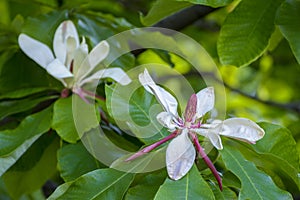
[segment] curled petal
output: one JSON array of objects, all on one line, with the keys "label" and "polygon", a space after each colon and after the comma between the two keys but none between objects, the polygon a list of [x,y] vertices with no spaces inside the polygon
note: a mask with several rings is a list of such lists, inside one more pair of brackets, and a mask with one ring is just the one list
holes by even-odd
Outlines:
[{"label": "curled petal", "polygon": [[223,123],[219,125],[223,127],[222,128],[219,134],[222,135],[230,137],[244,141],[252,143],[254,143],[259,140],[263,137],[265,133],[263,129],[254,122],[248,119],[242,118],[231,118],[223,121]]},{"label": "curled petal", "polygon": [[178,104],[176,99],[168,92],[161,87],[157,86],[153,80],[152,79],[147,70],[146,68],[143,74],[142,72],[139,76],[139,80],[146,90],[152,94],[153,94],[157,97],[156,98],[164,108],[166,112],[167,111],[175,116],[179,115],[177,113],[177,108]]},{"label": "curled petal", "polygon": [[97,84],[99,80],[99,79],[106,78],[111,78],[113,79],[122,85],[126,85],[130,83],[131,81],[131,80],[128,76],[122,69],[118,68],[106,68],[108,69],[103,69],[98,71],[89,77],[88,77],[80,82],[79,85],[81,86],[85,84],[86,83]]},{"label": "curled petal", "polygon": [[197,96],[197,103],[196,120],[204,115],[209,111],[213,109],[214,105],[215,98],[214,93],[214,88],[212,87],[208,87],[204,89],[203,89],[196,94]]},{"label": "curled petal", "polygon": [[68,20],[63,22],[62,22],[56,30],[54,37],[53,43],[53,47],[55,55],[63,64],[67,64],[67,56],[68,52],[74,51],[79,45],[79,37],[75,26],[72,21]]},{"label": "curled petal", "polygon": [[213,146],[219,150],[223,149],[223,147],[221,139],[219,135],[218,134],[218,133],[220,129],[218,126],[217,128],[207,129],[202,128],[194,129],[190,130],[193,132],[197,132],[196,133],[205,137],[209,139]]},{"label": "curled petal", "polygon": [[176,127],[179,127],[174,123],[173,118],[174,120],[174,116],[167,112],[162,112],[158,114],[157,117],[158,122],[163,125],[163,126],[168,128],[169,130],[174,131]]},{"label": "curled petal", "polygon": [[62,64],[59,59],[56,59],[48,65],[46,69],[48,73],[52,75],[54,77],[58,79],[73,77],[73,74],[65,67],[66,66]]},{"label": "curled petal", "polygon": [[183,132],[171,141],[167,148],[166,155],[166,162],[168,174],[171,179],[176,180],[180,179],[181,178],[188,173],[188,172],[191,168],[194,162],[196,155],[196,153],[193,145],[189,138],[187,129],[184,129]]},{"label": "curled petal", "polygon": [[19,39],[18,37],[18,42],[20,46],[20,47],[25,54],[37,63],[44,68],[46,68],[48,64],[52,62],[54,59],[53,53],[52,52],[50,48],[44,44],[30,37],[25,34],[20,34]]}]

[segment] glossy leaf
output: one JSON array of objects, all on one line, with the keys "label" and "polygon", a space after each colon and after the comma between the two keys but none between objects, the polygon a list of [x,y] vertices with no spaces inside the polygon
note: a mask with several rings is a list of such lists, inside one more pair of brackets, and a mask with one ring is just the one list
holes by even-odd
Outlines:
[{"label": "glossy leaf", "polygon": [[110,199],[121,200],[132,181],[135,175],[128,173],[120,172],[113,169],[99,169],[88,173],[80,177],[74,181],[66,183],[57,188],[55,192],[49,197],[49,200],[70,199]]},{"label": "glossy leaf", "polygon": [[220,151],[221,155],[226,167],[232,172],[240,179],[241,183],[241,189],[239,195],[239,199],[292,199],[292,196],[287,192],[280,189],[276,186],[271,178],[263,172],[257,169],[254,164],[246,160],[240,152],[236,149],[228,145],[226,145],[222,151]]},{"label": "glossy leaf", "polygon": [[300,62],[300,40],[299,36],[300,32],[300,27],[299,23],[300,15],[299,11],[300,7],[300,1],[298,0],[286,0],[280,7],[277,14],[276,19],[276,23],[279,27],[285,38],[288,40],[292,50],[298,62],[299,64]]},{"label": "glossy leaf", "polygon": [[225,6],[232,2],[234,0],[178,0],[181,1],[186,1],[191,3],[196,4],[204,5],[212,7],[218,7]]},{"label": "glossy leaf", "polygon": [[53,112],[53,117],[52,128],[57,131],[58,135],[64,140],[70,143],[75,143],[79,138],[79,136],[76,129],[74,120],[72,112],[73,112],[72,107],[72,99],[73,98],[70,97],[66,98],[62,98],[56,101],[54,105]]},{"label": "glossy leaf", "polygon": [[189,173],[181,179],[176,181],[171,180],[167,178],[163,184],[162,184],[154,198],[156,200],[178,199],[187,199],[191,200],[195,199],[199,200],[201,199],[206,200],[211,199],[215,199],[212,191],[206,182],[202,177],[198,171],[196,166],[193,166]]},{"label": "glossy leaf", "polygon": [[84,145],[80,142],[79,143],[73,144],[69,144],[62,147],[58,152],[58,167],[61,176],[64,180],[66,182],[72,181],[84,174],[99,168],[101,168],[105,166],[102,164],[88,152]]},{"label": "glossy leaf", "polygon": [[57,161],[56,156],[56,151],[59,146],[59,142],[58,138],[54,135],[49,135],[45,134],[36,141],[16,163],[11,167],[9,171],[4,174],[3,177],[6,187],[11,197],[16,199],[24,194],[29,194],[37,190],[42,187],[47,180],[53,176],[56,172],[56,165]]},{"label": "glossy leaf", "polygon": [[146,175],[142,174],[141,173],[142,178],[141,178],[136,182],[134,186],[129,188],[125,196],[125,200],[141,200],[139,199],[148,200],[153,200],[154,197],[161,184],[163,184],[164,181],[167,175],[165,170],[164,169],[156,172],[150,172],[152,173]]},{"label": "glossy leaf", "polygon": [[12,92],[5,93],[0,96],[0,99],[12,99],[24,97],[38,93],[49,90],[49,88],[43,87],[34,87],[30,88],[24,88],[14,91],[10,91]]},{"label": "glossy leaf", "polygon": [[14,152],[20,146],[27,140],[31,138],[36,135],[47,132],[50,128],[51,121],[52,117],[52,107],[50,107],[38,113],[31,115],[30,115],[23,120],[18,127],[12,130],[5,130],[0,132],[0,156],[7,156]]},{"label": "glossy leaf", "polygon": [[224,65],[233,65],[238,67],[247,65],[255,60],[260,56],[261,56],[268,46],[269,39],[274,31],[274,24],[275,14],[282,1],[283,0],[268,0],[264,1],[256,0],[243,0],[238,5],[231,13],[229,13],[221,29],[220,36],[218,40],[218,51],[221,63]]},{"label": "glossy leaf", "polygon": [[12,152],[9,155],[0,157],[0,161],[1,165],[0,170],[0,176],[1,176],[19,159],[32,144],[42,135],[40,134],[37,135],[32,137],[33,138],[28,139],[25,141],[18,147]]},{"label": "glossy leaf", "polygon": [[164,18],[172,14],[177,12],[182,9],[192,5],[193,4],[191,4],[187,2],[183,2],[171,0],[156,0],[152,7],[146,16],[141,17],[141,19],[142,23],[146,26],[150,26],[154,24]]},{"label": "glossy leaf", "polygon": [[256,145],[249,145],[243,144],[236,146],[239,148],[246,158],[254,162],[258,166],[266,170],[270,171],[270,170],[283,180],[285,185],[289,191],[295,191],[299,190],[300,186],[300,182],[298,178],[299,164],[299,158],[296,146],[296,143],[289,130],[278,125],[273,124],[264,122],[258,124],[267,132],[262,140],[258,141]]}]

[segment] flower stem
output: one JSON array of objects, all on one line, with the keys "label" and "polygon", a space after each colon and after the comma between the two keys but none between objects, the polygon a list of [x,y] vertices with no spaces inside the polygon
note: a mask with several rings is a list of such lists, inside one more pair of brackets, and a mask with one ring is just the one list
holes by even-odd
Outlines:
[{"label": "flower stem", "polygon": [[148,146],[137,152],[125,160],[126,161],[130,161],[135,159],[149,152],[166,142],[172,139],[178,135],[178,130],[175,130],[175,131],[171,133],[171,134],[160,140],[159,141],[152,144]]},{"label": "flower stem", "polygon": [[210,169],[215,177],[218,183],[220,190],[222,191],[223,187],[222,189],[222,180],[216,169],[214,165],[211,161],[207,155],[204,151],[200,144],[196,135],[194,134],[192,134],[193,141],[197,150],[197,151],[201,157],[202,157],[204,161]]}]

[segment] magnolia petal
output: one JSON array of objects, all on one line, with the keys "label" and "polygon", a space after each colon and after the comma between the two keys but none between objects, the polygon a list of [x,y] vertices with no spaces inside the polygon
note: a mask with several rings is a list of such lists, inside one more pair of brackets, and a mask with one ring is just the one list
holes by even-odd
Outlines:
[{"label": "magnolia petal", "polygon": [[131,81],[131,80],[125,72],[120,68],[106,68],[108,69],[103,69],[98,71],[89,77],[88,77],[80,82],[79,85],[81,86],[85,84],[86,83],[97,84],[99,80],[99,79],[106,78],[111,78],[116,81],[122,85],[126,85],[130,83]]},{"label": "magnolia petal", "polygon": [[172,140],[168,146],[166,152],[166,165],[169,177],[174,180],[177,180],[181,178],[186,175],[193,165],[196,155],[196,153],[193,145],[188,136],[188,130],[184,129],[182,133]]},{"label": "magnolia petal", "polygon": [[254,143],[259,140],[263,137],[265,133],[263,129],[254,122],[248,119],[242,118],[231,118],[224,120],[222,124],[219,125],[223,127],[219,134],[222,135],[245,141],[252,143]]},{"label": "magnolia petal", "polygon": [[25,54],[37,63],[44,68],[46,68],[48,64],[52,62],[54,59],[53,53],[52,52],[50,48],[44,44],[30,37],[25,34],[20,34],[18,38],[18,42],[20,47]]},{"label": "magnolia petal", "polygon": [[205,137],[209,139],[213,146],[219,150],[223,149],[223,147],[221,139],[219,135],[217,134],[219,127],[215,128],[217,129],[207,129],[201,128],[195,129],[191,129],[192,132],[196,132],[196,133]]},{"label": "magnolia petal", "polygon": [[80,67],[80,69],[78,72],[79,81],[80,80],[85,79],[95,68],[98,64],[106,58],[109,52],[109,45],[106,41],[102,41],[94,47],[90,53],[88,55],[86,59],[85,59]]},{"label": "magnolia petal", "polygon": [[68,20],[63,22],[62,22],[56,30],[54,37],[53,43],[53,47],[55,55],[60,61],[61,63],[66,64],[67,64],[67,54],[69,50],[69,53],[72,49],[75,50],[79,45],[79,37],[75,26],[72,21]]},{"label": "magnolia petal", "polygon": [[164,108],[165,110],[166,111],[172,114],[174,115],[172,116],[178,116],[177,112],[177,108],[178,104],[177,101],[171,94],[161,87],[157,86],[153,80],[152,79],[147,70],[146,68],[144,71],[144,73],[139,74],[139,80],[146,90],[152,94],[154,94],[156,98]]},{"label": "magnolia petal", "polygon": [[54,77],[58,79],[67,78],[73,77],[73,74],[65,67],[66,66],[62,64],[59,59],[56,59],[48,65],[46,69],[48,73],[52,75]]},{"label": "magnolia petal", "polygon": [[179,127],[174,123],[173,118],[174,120],[174,116],[167,112],[162,112],[158,114],[157,117],[158,122],[161,124],[165,127],[167,127],[170,131],[174,131],[176,127]]},{"label": "magnolia petal", "polygon": [[84,61],[88,54],[88,52],[87,45],[82,43],[79,48],[77,48],[74,52],[73,70],[74,77],[77,77],[74,79],[78,80],[80,77],[78,79],[78,73],[80,69],[80,65],[81,67],[83,62]]},{"label": "magnolia petal", "polygon": [[212,87],[208,87],[203,89],[196,94],[197,96],[197,104],[196,119],[200,118],[201,117],[207,113],[209,111],[213,109],[214,105],[215,97],[214,92],[214,88]]}]

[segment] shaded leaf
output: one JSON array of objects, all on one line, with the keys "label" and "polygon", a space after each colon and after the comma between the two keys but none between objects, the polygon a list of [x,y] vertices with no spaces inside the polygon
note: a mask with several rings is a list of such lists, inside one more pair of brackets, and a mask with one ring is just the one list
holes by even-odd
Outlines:
[{"label": "shaded leaf", "polygon": [[62,147],[58,152],[58,167],[61,176],[64,180],[66,182],[72,181],[84,174],[99,168],[101,168],[105,166],[97,161],[87,150],[84,145],[80,142],[79,143],[73,144],[69,144]]},{"label": "shaded leaf", "polygon": [[299,11],[300,7],[300,1],[298,0],[286,0],[280,7],[277,13],[276,19],[276,23],[279,27],[284,36],[288,41],[295,56],[298,62],[299,64],[300,62],[300,40],[299,36],[300,32],[300,22],[299,24],[300,15]]},{"label": "shaded leaf", "polygon": [[212,191],[206,182],[202,177],[198,171],[196,166],[193,166],[189,173],[181,179],[176,181],[170,180],[168,177],[163,184],[159,189],[154,199],[157,200],[178,199],[186,199],[193,200],[193,199],[197,200],[201,199],[206,200],[211,199],[215,199]]},{"label": "shaded leaf", "polygon": [[17,199],[24,194],[29,194],[41,188],[44,183],[51,177],[55,174],[56,170],[56,161],[57,163],[56,155],[56,151],[59,146],[59,141],[55,134],[49,135],[45,134],[36,141],[16,163],[3,176],[4,181],[8,192],[13,199]]},{"label": "shaded leaf", "polygon": [[239,195],[239,199],[292,199],[292,197],[289,193],[278,188],[274,183],[270,177],[261,171],[256,168],[254,164],[244,159],[241,153],[234,148],[230,146],[226,145],[222,151],[220,151],[224,162],[227,168],[235,174],[240,179],[241,183],[241,189]]},{"label": "shaded leaf", "polygon": [[31,109],[38,105],[40,103],[44,101],[52,99],[57,98],[57,95],[53,95],[49,96],[33,97],[28,98],[19,100],[5,100],[0,102],[0,119],[2,119],[10,115],[26,111]]},{"label": "shaded leaf", "polygon": [[70,199],[108,199],[121,200],[125,192],[128,188],[132,181],[135,175],[128,173],[121,172],[113,169],[105,168],[107,169],[99,169],[88,173],[80,177],[74,181],[66,183],[57,188],[53,194],[49,198],[49,200]]},{"label": "shaded leaf", "polygon": [[221,192],[218,186],[213,184],[210,184],[210,186],[215,196],[215,199],[220,200],[228,200],[228,199],[232,200],[236,200],[237,198],[237,197],[234,191],[233,191],[228,187],[223,187],[223,189]]},{"label": "shaded leaf", "polygon": [[218,41],[218,53],[222,64],[225,65],[244,66],[252,62],[262,55],[268,45],[270,37],[274,31],[274,24],[275,14],[282,1],[283,0],[268,0],[264,1],[256,0],[243,0],[238,5],[231,13],[229,13],[222,27]]},{"label": "shaded leaf", "polygon": [[165,169],[155,172],[153,172],[144,176],[136,182],[136,184],[127,191],[125,198],[125,200],[141,200],[139,199],[148,200],[153,200],[154,197],[161,184],[163,184],[164,181],[167,175]]},{"label": "shaded leaf", "polygon": [[7,156],[12,153],[21,145],[28,139],[32,138],[33,136],[38,135],[47,131],[50,129],[50,125],[52,120],[52,107],[50,107],[40,112],[26,117],[20,124],[16,129],[10,130],[5,130],[0,132],[0,156]]}]

